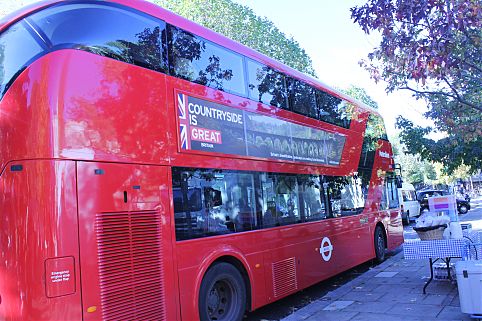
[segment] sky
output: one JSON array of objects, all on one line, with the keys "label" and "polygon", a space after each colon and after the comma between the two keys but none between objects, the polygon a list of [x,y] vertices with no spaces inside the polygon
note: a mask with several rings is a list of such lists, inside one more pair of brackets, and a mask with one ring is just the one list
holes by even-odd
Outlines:
[{"label": "sky", "polygon": [[[381,83],[376,84],[369,76],[368,72],[359,66],[358,62],[367,56],[377,44],[378,38],[374,35],[366,36],[358,25],[354,24],[350,17],[350,8],[364,3],[364,0],[338,0],[333,1],[323,0],[233,0],[235,2],[249,7],[259,16],[265,17],[272,21],[280,30],[288,36],[292,36],[308,54],[312,60],[315,71],[322,82],[333,87],[344,89],[352,85],[364,88],[371,97],[378,103],[380,113],[384,117],[389,137],[393,136],[398,132],[395,128],[395,118],[400,114],[417,124],[425,126],[430,125],[429,121],[424,119],[423,114],[426,110],[425,104],[412,98],[410,92],[402,91],[389,94],[385,94],[385,85]],[[32,0],[0,0],[0,16],[27,4],[36,1]]]}]

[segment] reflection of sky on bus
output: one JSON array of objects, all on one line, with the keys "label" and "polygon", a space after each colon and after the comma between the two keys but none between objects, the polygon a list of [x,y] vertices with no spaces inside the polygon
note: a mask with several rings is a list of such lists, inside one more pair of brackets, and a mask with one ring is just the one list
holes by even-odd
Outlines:
[{"label": "reflection of sky on bus", "polygon": [[[384,83],[375,84],[369,77],[368,73],[359,66],[358,62],[365,57],[377,43],[378,38],[374,35],[366,36],[359,27],[351,21],[349,8],[363,4],[365,0],[322,1],[316,0],[303,0],[299,1],[285,0],[265,0],[261,1],[249,0],[232,0],[238,3],[248,6],[254,10],[257,15],[266,17],[275,23],[278,28],[286,34],[295,38],[306,51],[311,58],[319,79],[330,86],[338,88],[347,88],[352,84],[364,88],[367,92],[380,106],[380,112],[384,118],[386,123],[388,134],[392,136],[396,132],[394,125],[396,116],[400,114],[421,125],[431,124],[422,117],[425,107],[423,102],[411,98],[410,92],[404,91],[386,95]],[[31,0],[0,0],[0,17],[10,12],[35,1]]]}]

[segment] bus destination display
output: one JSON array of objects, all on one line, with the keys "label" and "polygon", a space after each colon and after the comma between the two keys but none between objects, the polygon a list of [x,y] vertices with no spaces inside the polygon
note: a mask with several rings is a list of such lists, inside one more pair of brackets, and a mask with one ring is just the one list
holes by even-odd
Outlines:
[{"label": "bus destination display", "polygon": [[177,100],[181,149],[237,155],[259,157],[271,159],[334,165],[339,165],[346,137],[343,135],[296,124],[283,120],[245,111],[178,93]]}]

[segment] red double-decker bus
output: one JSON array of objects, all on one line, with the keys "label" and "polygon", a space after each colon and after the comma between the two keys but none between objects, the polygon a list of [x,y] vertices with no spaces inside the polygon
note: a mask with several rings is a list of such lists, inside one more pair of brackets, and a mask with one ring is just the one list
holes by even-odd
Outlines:
[{"label": "red double-decker bus", "polygon": [[377,112],[307,76],[254,51],[150,3],[140,1],[116,0],[112,1],[46,1],[11,15],[0,26],[0,319],[7,320],[241,320],[244,314],[371,259],[383,260],[385,250],[397,247],[403,240],[391,147]]}]

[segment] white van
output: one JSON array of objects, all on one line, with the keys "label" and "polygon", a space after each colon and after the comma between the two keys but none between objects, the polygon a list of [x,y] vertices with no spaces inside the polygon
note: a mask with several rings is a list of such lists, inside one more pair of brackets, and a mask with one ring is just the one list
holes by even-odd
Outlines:
[{"label": "white van", "polygon": [[402,219],[404,224],[408,225],[410,222],[410,218],[418,216],[420,213],[420,205],[417,199],[415,189],[413,185],[409,183],[403,183],[401,188],[398,189],[398,193],[400,205],[402,213]]}]

